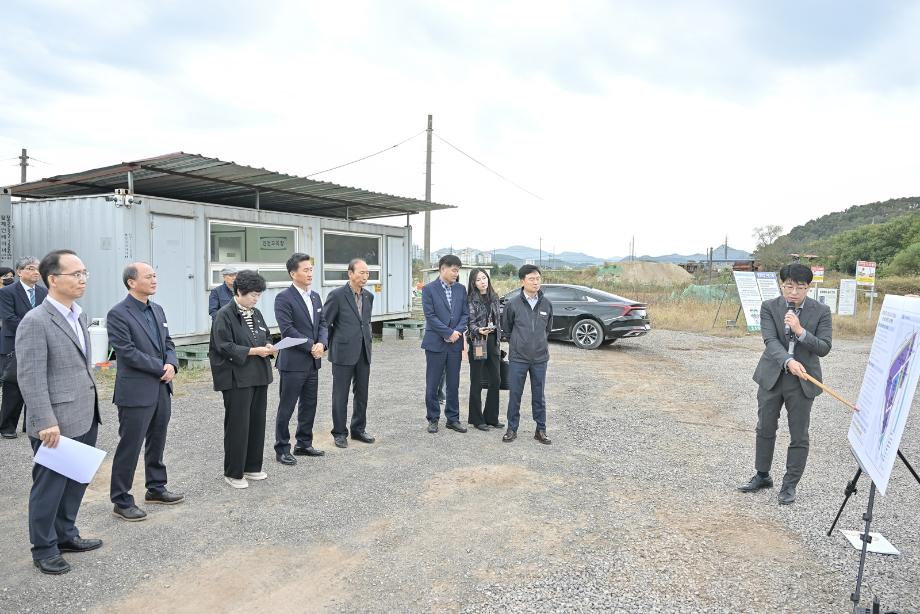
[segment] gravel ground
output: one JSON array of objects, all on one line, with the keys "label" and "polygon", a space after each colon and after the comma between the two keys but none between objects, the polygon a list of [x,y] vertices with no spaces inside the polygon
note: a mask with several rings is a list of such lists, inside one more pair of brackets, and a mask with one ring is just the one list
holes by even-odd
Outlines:
[{"label": "gravel ground", "polygon": [[[111,516],[108,498],[108,461],[87,492],[79,521],[83,536],[104,538],[102,550],[68,557],[74,571],[62,577],[44,577],[31,566],[26,519],[30,458],[27,440],[0,441],[0,612],[201,612],[314,611],[365,612],[849,612],[859,555],[839,534],[824,536],[856,467],[846,442],[849,410],[824,394],[813,407],[811,455],[796,505],[779,508],[774,490],[744,496],[733,489],[752,475],[756,385],[750,380],[761,346],[759,338],[730,339],[657,330],[647,337],[584,353],[567,344],[553,344],[547,391],[551,447],[533,441],[528,410],[515,443],[502,444],[500,431],[426,434],[423,403],[424,353],[410,340],[378,344],[372,369],[369,429],[379,442],[334,449],[329,433],[330,370],[322,369],[316,445],[328,451],[323,459],[301,458],[295,468],[278,465],[267,440],[265,468],[271,477],[241,492],[222,482],[222,404],[206,382],[180,381],[167,450],[171,488],[188,494],[185,504],[149,509],[146,523],[126,523]],[[898,463],[887,496],[877,501],[874,525],[903,552],[899,557],[868,557],[863,603],[877,593],[887,609],[920,613],[917,507],[920,487]],[[828,384],[854,399],[867,360],[869,342],[838,341],[824,365]],[[841,519],[841,528],[858,528],[867,500],[868,480],[864,479]],[[114,451],[117,427],[114,407],[105,404],[99,446]],[[901,446],[905,454],[920,466],[917,419],[910,420]],[[784,426],[777,441],[778,476],[788,438]],[[277,398],[276,384],[269,395],[270,422]],[[142,497],[142,477],[134,493]]]}]

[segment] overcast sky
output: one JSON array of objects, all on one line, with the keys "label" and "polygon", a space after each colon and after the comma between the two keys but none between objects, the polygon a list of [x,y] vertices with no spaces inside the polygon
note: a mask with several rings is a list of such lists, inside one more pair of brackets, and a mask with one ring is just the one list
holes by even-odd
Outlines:
[{"label": "overcast sky", "polygon": [[[424,130],[429,112],[437,134],[540,198],[499,179],[435,138],[432,199],[459,209],[433,213],[432,249],[451,245],[486,249],[522,244],[605,257],[626,255],[633,234],[638,255],[701,252],[728,237],[732,247],[751,249],[753,227],[779,223],[786,229],[826,213],[869,202],[920,194],[920,52],[920,4],[912,2],[503,2],[499,1],[283,2],[55,2],[4,2],[0,55],[0,185],[19,182],[15,159],[22,146],[42,162],[29,170],[31,180],[180,150],[304,176],[390,146]],[[425,137],[421,135],[386,154],[315,178],[405,196],[424,198]],[[415,243],[422,244],[422,216],[413,217]]]}]

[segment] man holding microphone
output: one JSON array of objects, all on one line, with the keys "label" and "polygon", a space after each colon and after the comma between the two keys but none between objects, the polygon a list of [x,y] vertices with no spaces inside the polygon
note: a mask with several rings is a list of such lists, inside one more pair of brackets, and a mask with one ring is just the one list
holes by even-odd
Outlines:
[{"label": "man holding microphone", "polygon": [[756,474],[746,483],[737,488],[743,492],[751,492],[774,486],[769,472],[772,464],[778,422],[782,405],[786,407],[790,438],[787,454],[786,471],[778,497],[781,506],[795,502],[797,485],[803,474],[808,454],[810,413],[814,399],[822,390],[805,378],[807,374],[820,381],[822,376],[819,358],[828,355],[832,344],[832,321],[829,307],[806,296],[812,279],[811,268],[799,263],[785,265],[780,271],[782,296],[763,302],[761,308],[761,330],[765,348],[753,376],[758,385],[758,419],[756,431]]}]

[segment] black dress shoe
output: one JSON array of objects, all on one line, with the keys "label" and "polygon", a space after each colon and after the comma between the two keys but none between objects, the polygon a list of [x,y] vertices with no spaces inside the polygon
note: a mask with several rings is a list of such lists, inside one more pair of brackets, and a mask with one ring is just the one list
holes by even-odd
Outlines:
[{"label": "black dress shoe", "polygon": [[478,430],[484,431],[488,431],[491,430],[489,426],[485,424],[477,424],[473,426]]},{"label": "black dress shoe", "polygon": [[509,428],[503,436],[502,439],[503,442],[510,442],[514,441],[517,437],[517,433]]},{"label": "black dress shoe", "polygon": [[545,431],[539,430],[535,431],[534,439],[542,444],[549,445],[553,442],[547,436]]},{"label": "black dress shoe", "polygon": [[336,447],[341,448],[348,448],[348,442],[346,436],[342,435],[334,436],[334,443]]},{"label": "black dress shoe", "polygon": [[755,474],[748,482],[737,487],[738,490],[744,492],[753,492],[765,488],[772,488],[774,484],[772,479],[769,475],[765,477],[761,477],[760,474]]},{"label": "black dress shoe", "polygon": [[42,573],[52,575],[59,575],[64,574],[70,571],[71,567],[62,556],[58,555],[33,561],[34,565],[39,568]]},{"label": "black dress shoe", "polygon": [[306,456],[315,457],[324,456],[325,452],[317,449],[312,446],[303,447],[297,446],[293,449],[293,454],[297,456]]},{"label": "black dress shoe", "polygon": [[145,502],[155,504],[171,505],[179,503],[184,500],[184,494],[172,492],[164,489],[163,491],[147,491],[145,495]]},{"label": "black dress shoe", "polygon": [[352,439],[360,441],[364,443],[371,444],[375,442],[375,438],[363,431],[358,433],[352,433],[351,436]]},{"label": "black dress shoe", "polygon": [[136,522],[145,520],[147,516],[146,512],[134,505],[127,508],[123,508],[115,505],[113,509],[113,515],[129,522]]},{"label": "black dress shoe", "polygon": [[460,433],[467,433],[467,428],[463,426],[460,422],[456,422],[448,421],[446,425],[446,428],[453,430]]},{"label": "black dress shoe", "polygon": [[280,464],[290,466],[296,465],[297,461],[290,453],[285,452],[281,454],[276,454],[276,459]]},{"label": "black dress shoe", "polygon": [[69,541],[58,544],[58,547],[61,552],[84,552],[94,550],[100,548],[103,543],[101,539],[85,539],[77,537]]},{"label": "black dress shoe", "polygon": [[5,439],[16,439],[18,436],[16,432],[11,432],[13,433],[0,433],[0,437],[1,437]]},{"label": "black dress shoe", "polygon": [[430,420],[427,428],[427,432],[430,433],[437,433],[439,429],[439,421],[435,420],[431,421]]},{"label": "black dress shoe", "polygon": [[492,424],[489,425],[493,427],[496,428],[504,428],[505,426],[505,424],[499,421],[499,422]]},{"label": "black dress shoe", "polygon": [[796,496],[796,486],[790,485],[783,485],[778,494],[778,501],[780,505],[789,505],[795,502]]}]

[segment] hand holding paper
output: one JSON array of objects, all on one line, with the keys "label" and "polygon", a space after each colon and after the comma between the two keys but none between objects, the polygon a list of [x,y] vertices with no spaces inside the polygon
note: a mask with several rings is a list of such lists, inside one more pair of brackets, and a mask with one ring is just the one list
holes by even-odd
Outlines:
[{"label": "hand holding paper", "polygon": [[56,447],[51,448],[41,444],[34,457],[34,462],[44,466],[79,483],[87,484],[91,482],[107,452],[66,437],[60,436]]},{"label": "hand holding paper", "polygon": [[287,337],[282,339],[277,343],[272,346],[276,350],[280,350],[285,349],[299,345],[305,343],[310,340],[306,338],[293,338]]}]

